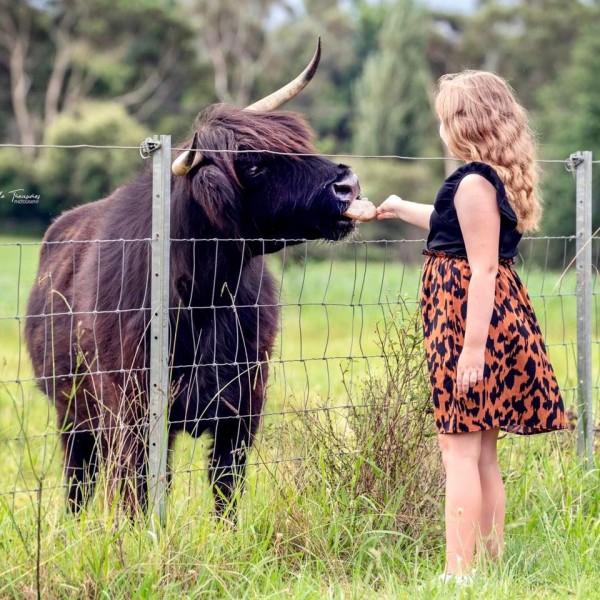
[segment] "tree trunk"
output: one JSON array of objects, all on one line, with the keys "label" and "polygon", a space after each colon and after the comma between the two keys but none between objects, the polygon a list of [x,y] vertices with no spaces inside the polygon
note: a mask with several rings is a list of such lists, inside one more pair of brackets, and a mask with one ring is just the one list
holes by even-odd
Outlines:
[{"label": "tree trunk", "polygon": [[18,17],[14,21],[6,10],[1,17],[0,26],[0,45],[4,47],[5,53],[2,58],[9,71],[12,105],[19,136],[19,143],[25,146],[22,150],[28,156],[33,156],[36,150],[30,146],[36,144],[36,131],[34,118],[29,111],[27,100],[31,82],[26,70],[26,62],[29,45],[31,24],[30,15],[25,7],[18,12]]}]

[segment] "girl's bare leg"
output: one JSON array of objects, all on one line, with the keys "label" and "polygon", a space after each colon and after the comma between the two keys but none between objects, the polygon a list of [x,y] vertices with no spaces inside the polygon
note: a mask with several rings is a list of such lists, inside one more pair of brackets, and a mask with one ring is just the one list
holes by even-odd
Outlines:
[{"label": "girl's bare leg", "polygon": [[473,564],[476,541],[479,535],[479,529],[482,510],[482,490],[479,467],[481,448],[482,432],[473,432],[469,433],[449,434],[438,435],[446,477],[446,494],[445,515],[446,537],[446,573],[453,575],[465,575],[470,573]]},{"label": "girl's bare leg", "polygon": [[480,456],[478,466],[481,485],[481,493],[482,503],[480,529],[481,533],[480,555],[494,560],[501,557],[504,543],[504,523],[506,507],[505,491],[497,456],[497,443],[499,428],[482,432]]}]

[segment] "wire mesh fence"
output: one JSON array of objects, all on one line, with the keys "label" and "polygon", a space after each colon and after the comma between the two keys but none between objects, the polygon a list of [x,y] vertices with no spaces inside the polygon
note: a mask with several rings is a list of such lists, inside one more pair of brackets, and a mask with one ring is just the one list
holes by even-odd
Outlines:
[{"label": "wire mesh fence", "polygon": [[[310,436],[289,438],[291,423],[296,427],[315,415],[334,414],[335,425],[345,430],[349,413],[370,397],[360,393],[369,378],[386,377],[386,356],[381,334],[400,318],[398,307],[410,315],[418,312],[422,239],[362,240],[356,237],[334,244],[291,239],[183,238],[156,234],[164,221],[154,224],[151,236],[114,239],[0,242],[1,281],[0,292],[0,462],[0,495],[15,514],[22,506],[62,506],[65,494],[73,505],[84,504],[95,483],[99,497],[108,493],[111,479],[134,481],[130,494],[139,500],[153,443],[159,444],[158,465],[168,475],[154,475],[183,496],[206,486],[208,473],[221,485],[214,498],[226,497],[242,465],[259,470],[274,478],[289,464],[313,460]],[[597,234],[589,239],[591,261],[586,270],[593,305],[588,323],[578,323],[578,300],[581,290],[574,264],[577,254],[577,234],[567,237],[531,237],[523,240],[516,267],[532,299],[573,425],[581,415],[577,341],[584,330],[589,339],[592,426],[600,414],[600,335],[598,322],[600,242]],[[198,296],[184,279],[176,280],[166,270],[173,256],[192,256],[190,280],[203,282],[203,294]],[[75,265],[86,261],[94,267],[78,273],[71,269],[73,298],[61,294],[52,265]],[[152,327],[162,308],[149,300],[162,281],[163,322],[159,325],[169,350],[154,364],[150,353],[161,333]],[[253,264],[250,281],[243,271],[246,247],[278,248]],[[24,342],[27,306],[34,282],[49,292],[29,302],[29,349],[37,357],[35,374]],[[220,278],[223,256],[238,260],[234,280]],[[155,387],[163,399],[153,424],[148,391]],[[116,470],[112,477],[98,468],[109,463]],[[152,428],[163,428],[166,438],[153,438]],[[169,446],[169,434],[184,434]],[[67,457],[67,480],[63,471],[63,452]],[[169,186],[165,173],[156,185]]]}]

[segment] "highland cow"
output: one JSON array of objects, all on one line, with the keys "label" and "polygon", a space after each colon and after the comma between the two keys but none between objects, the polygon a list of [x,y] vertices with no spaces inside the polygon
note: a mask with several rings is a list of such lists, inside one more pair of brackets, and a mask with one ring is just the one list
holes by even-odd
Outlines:
[{"label": "highland cow", "polygon": [[[225,512],[244,476],[246,459],[261,420],[271,353],[278,326],[278,300],[274,278],[266,269],[264,255],[305,239],[339,240],[352,232],[355,222],[343,214],[360,194],[358,180],[349,168],[315,155],[311,131],[300,115],[273,110],[298,92],[311,78],[319,58],[320,48],[308,68],[294,82],[244,110],[223,105],[212,105],[198,117],[192,137],[181,145],[187,149],[174,161],[171,188],[170,299],[170,379],[168,423],[170,447],[179,432],[213,437],[209,468],[217,514]],[[44,237],[38,274],[29,301],[25,335],[38,383],[55,407],[64,451],[68,506],[77,513],[93,493],[99,467],[111,467],[109,481],[118,482],[121,500],[133,511],[147,508],[148,393],[150,333],[150,255],[152,174],[148,171],[101,200],[69,210],[53,223]]]}]

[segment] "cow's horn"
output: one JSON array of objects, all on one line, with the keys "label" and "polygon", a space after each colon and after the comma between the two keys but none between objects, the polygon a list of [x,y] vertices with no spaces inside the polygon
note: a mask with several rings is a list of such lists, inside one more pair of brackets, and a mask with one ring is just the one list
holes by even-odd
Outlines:
[{"label": "cow's horn", "polygon": [[319,36],[316,50],[310,63],[298,77],[283,87],[249,106],[244,110],[259,111],[271,111],[275,110],[293,98],[310,82],[318,67],[321,55],[321,40]]},{"label": "cow's horn", "polygon": [[[176,158],[172,165],[172,173],[177,176],[185,176],[188,172],[202,161],[204,155],[200,152],[189,149],[183,152]],[[191,146],[193,149],[196,145],[197,141],[195,136]]]},{"label": "cow's horn", "polygon": [[[310,82],[318,67],[321,56],[321,39],[319,36],[315,52],[309,64],[298,77],[286,85],[262,99],[248,106],[245,110],[266,112],[275,110],[293,98]],[[191,150],[187,150],[177,157],[172,165],[172,171],[175,176],[185,176],[188,172],[202,161],[203,157],[202,153]],[[195,140],[191,147],[195,147]]]}]

